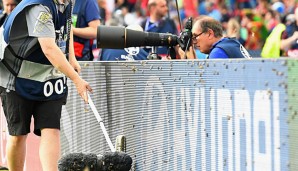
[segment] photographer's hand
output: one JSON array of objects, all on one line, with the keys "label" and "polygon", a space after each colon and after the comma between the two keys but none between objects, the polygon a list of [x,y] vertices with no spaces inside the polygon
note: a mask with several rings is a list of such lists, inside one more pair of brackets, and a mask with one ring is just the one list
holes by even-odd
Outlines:
[{"label": "photographer's hand", "polygon": [[180,59],[196,59],[196,57],[193,45],[192,44],[189,48],[189,50],[185,51],[183,51],[179,46],[178,53],[180,57]]}]

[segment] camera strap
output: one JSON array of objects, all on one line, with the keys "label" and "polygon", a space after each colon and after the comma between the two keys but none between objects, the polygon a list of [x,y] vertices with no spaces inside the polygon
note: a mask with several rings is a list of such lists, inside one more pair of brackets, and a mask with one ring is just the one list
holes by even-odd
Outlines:
[{"label": "camera strap", "polygon": [[159,26],[160,22],[160,21],[154,23],[150,22],[150,18],[148,17],[146,21],[144,31],[149,31],[154,28]]}]

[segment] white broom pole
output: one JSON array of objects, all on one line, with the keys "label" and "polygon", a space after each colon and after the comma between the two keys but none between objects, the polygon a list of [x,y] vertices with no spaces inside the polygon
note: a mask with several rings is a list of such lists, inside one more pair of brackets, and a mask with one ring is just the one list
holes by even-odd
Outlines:
[{"label": "white broom pole", "polygon": [[116,151],[111,141],[111,139],[110,139],[105,127],[103,123],[103,121],[98,112],[89,94],[87,92],[88,96],[88,99],[89,105],[91,108],[91,109],[93,112],[97,120],[100,124],[102,131],[109,146],[112,152],[115,152]]}]

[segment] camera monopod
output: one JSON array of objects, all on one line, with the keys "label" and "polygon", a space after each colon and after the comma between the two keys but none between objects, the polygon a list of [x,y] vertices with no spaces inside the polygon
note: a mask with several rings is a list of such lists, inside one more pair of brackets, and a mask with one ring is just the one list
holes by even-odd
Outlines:
[{"label": "camera monopod", "polygon": [[89,105],[96,118],[99,123],[106,140],[109,146],[111,151],[113,152],[117,151],[126,152],[126,140],[125,136],[121,135],[118,135],[116,139],[115,148],[113,145],[104,125],[103,121],[92,100],[89,94],[87,92],[88,96],[88,99]]}]

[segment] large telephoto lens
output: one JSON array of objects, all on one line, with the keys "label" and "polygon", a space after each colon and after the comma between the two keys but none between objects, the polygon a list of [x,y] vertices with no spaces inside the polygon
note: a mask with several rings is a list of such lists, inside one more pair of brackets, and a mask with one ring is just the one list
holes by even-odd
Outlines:
[{"label": "large telephoto lens", "polygon": [[177,39],[178,41],[178,36],[168,33],[159,33],[145,32],[128,29],[124,27],[118,26],[99,26],[97,30],[97,47],[100,48],[121,49],[128,47],[154,46],[174,46],[178,44]]}]

